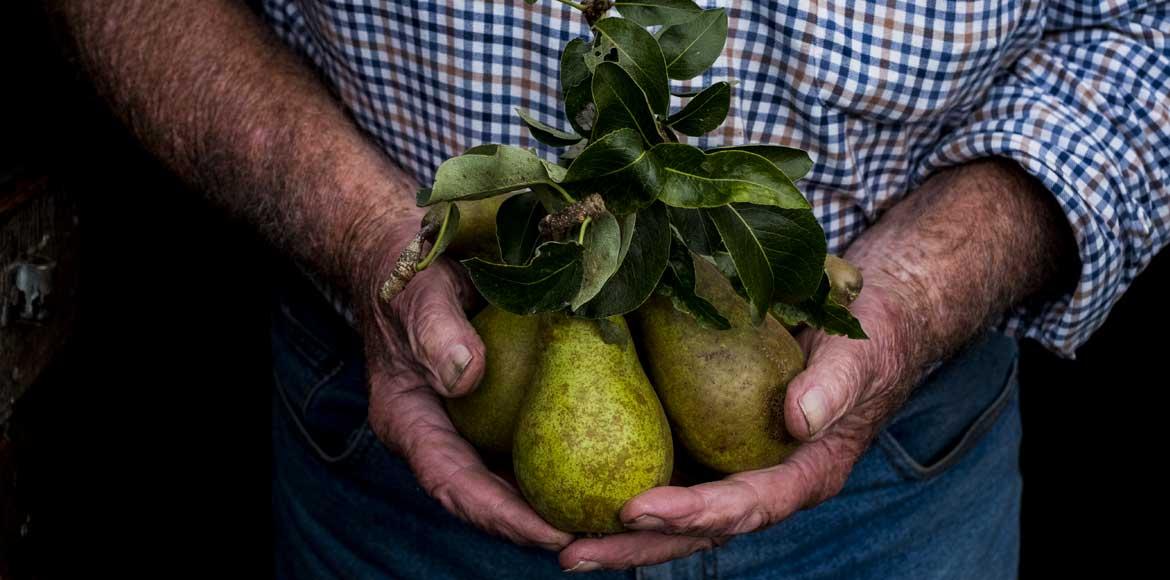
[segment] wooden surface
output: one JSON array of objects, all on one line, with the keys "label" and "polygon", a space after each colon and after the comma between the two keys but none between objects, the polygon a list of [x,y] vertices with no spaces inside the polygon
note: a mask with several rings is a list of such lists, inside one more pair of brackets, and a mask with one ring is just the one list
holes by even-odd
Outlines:
[{"label": "wooden surface", "polygon": [[[75,317],[79,264],[78,208],[75,200],[43,176],[24,176],[0,184],[0,426],[8,420],[13,405],[36,380],[65,342]],[[45,275],[47,284],[33,285],[50,291],[29,308],[28,303],[34,296],[28,294],[30,273]]]}]

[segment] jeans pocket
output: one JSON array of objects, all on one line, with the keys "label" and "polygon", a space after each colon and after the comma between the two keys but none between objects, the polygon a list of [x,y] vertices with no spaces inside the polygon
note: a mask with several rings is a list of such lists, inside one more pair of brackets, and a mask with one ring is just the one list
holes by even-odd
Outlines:
[{"label": "jeans pocket", "polygon": [[959,461],[989,429],[1007,406],[1018,385],[1018,352],[1015,340],[991,333],[938,369],[917,388],[905,405],[878,437],[878,443],[897,471],[909,479],[922,480],[934,477]]},{"label": "jeans pocket", "polygon": [[314,289],[292,286],[283,289],[276,298],[271,330],[275,391],[292,424],[315,455],[324,462],[335,463],[351,460],[362,453],[373,439],[367,426],[368,399],[364,360],[357,335],[323,298],[312,293]]}]

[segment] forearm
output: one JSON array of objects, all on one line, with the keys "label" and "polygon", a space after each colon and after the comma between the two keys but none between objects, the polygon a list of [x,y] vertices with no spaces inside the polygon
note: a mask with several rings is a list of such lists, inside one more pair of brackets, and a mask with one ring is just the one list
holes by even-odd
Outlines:
[{"label": "forearm", "polygon": [[921,369],[951,354],[1013,304],[1041,292],[1066,289],[1076,272],[1077,256],[1073,235],[1051,195],[1010,161],[994,159],[959,167],[936,175],[888,211],[852,245],[846,256],[865,271],[866,287],[887,294],[897,319],[902,321],[900,344],[909,350],[903,363]]},{"label": "forearm", "polygon": [[381,235],[385,224],[397,218],[415,215],[413,183],[362,134],[311,70],[275,39],[242,3],[229,0],[52,0],[51,4],[59,30],[72,42],[76,57],[110,107],[145,146],[184,179],[238,216],[256,225],[268,239],[339,284],[355,284],[354,257]]}]

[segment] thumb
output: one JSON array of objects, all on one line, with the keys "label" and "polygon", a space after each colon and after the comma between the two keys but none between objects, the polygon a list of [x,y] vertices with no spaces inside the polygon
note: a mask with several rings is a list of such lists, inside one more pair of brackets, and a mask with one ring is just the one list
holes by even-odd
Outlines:
[{"label": "thumb", "polygon": [[857,404],[861,400],[864,388],[871,375],[867,356],[859,342],[840,337],[826,337],[821,340],[814,340],[806,369],[791,381],[788,387],[784,407],[784,416],[788,431],[796,438],[806,441],[815,440]]},{"label": "thumb", "polygon": [[464,307],[473,291],[465,277],[448,261],[440,259],[415,277],[412,283],[399,297],[396,308],[402,328],[416,362],[425,370],[425,375],[430,386],[443,396],[456,397],[470,393],[481,379],[485,366],[484,345],[467,318]]}]

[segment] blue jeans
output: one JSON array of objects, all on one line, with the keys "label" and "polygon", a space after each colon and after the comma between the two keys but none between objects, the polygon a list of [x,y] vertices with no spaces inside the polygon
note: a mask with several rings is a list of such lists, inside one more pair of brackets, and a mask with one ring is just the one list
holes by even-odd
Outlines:
[{"label": "blue jeans", "polygon": [[[1021,433],[1016,374],[1018,352],[1015,340],[991,333],[970,345],[964,352],[935,371],[915,392],[859,461],[839,496],[761,532],[737,537],[725,546],[661,565],[626,571],[593,573],[593,577],[661,579],[734,578],[1014,578],[1018,567],[1021,483],[1018,454]],[[306,282],[288,275],[274,300],[272,339],[274,359],[272,495],[276,575],[280,578],[539,578],[564,578],[554,553],[514,545],[481,532],[450,515],[420,488],[405,463],[384,448],[366,424],[366,386],[359,338]]]}]

